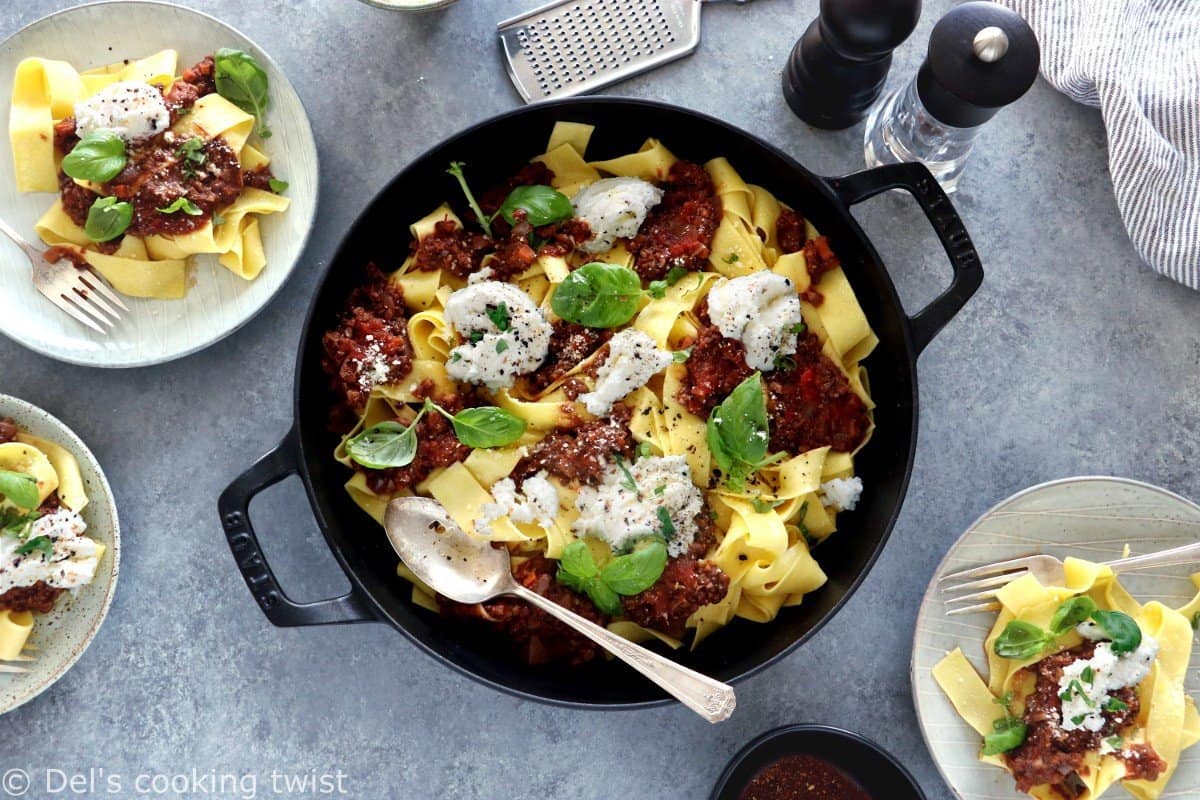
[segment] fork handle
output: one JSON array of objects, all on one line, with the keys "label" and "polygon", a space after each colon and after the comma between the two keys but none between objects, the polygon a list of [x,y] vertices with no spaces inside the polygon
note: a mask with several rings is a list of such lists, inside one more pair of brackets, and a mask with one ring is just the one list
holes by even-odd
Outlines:
[{"label": "fork handle", "polygon": [[1106,562],[1106,565],[1115,573],[1132,570],[1163,566],[1175,566],[1200,561],[1200,541],[1158,552]]},{"label": "fork handle", "polygon": [[510,592],[541,609],[596,642],[711,723],[716,723],[728,718],[735,708],[736,700],[733,688],[640,646],[576,614],[543,596],[519,584],[509,588]]},{"label": "fork handle", "polygon": [[19,234],[4,220],[0,218],[0,231],[16,245],[23,250],[32,263],[36,263],[37,260],[42,258],[42,251],[37,248],[26,240]]}]

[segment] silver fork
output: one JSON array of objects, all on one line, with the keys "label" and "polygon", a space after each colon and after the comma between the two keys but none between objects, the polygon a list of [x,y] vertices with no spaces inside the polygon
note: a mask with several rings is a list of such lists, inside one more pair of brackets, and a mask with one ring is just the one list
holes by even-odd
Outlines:
[{"label": "silver fork", "polygon": [[19,666],[14,662],[31,662],[35,660],[34,652],[37,648],[27,645],[15,659],[7,660],[0,660],[0,674],[23,674],[31,671],[28,667]]},{"label": "silver fork", "polygon": [[114,324],[120,321],[120,314],[116,307],[128,311],[128,307],[91,266],[80,268],[66,258],[51,262],[46,259],[43,250],[28,242],[4,221],[0,219],[0,231],[22,249],[31,263],[33,283],[36,289],[60,309],[81,323],[102,335],[107,334]]},{"label": "silver fork", "polygon": [[[1066,579],[1063,562],[1056,557],[1042,554],[1012,559],[944,575],[939,579],[943,595],[955,595],[944,599],[946,605],[973,604],[950,609],[946,615],[958,615],[997,610],[1001,607],[995,599],[1001,587],[1030,573],[1043,585],[1063,585]],[[1162,566],[1173,566],[1200,561],[1200,541],[1159,552],[1104,562],[1115,573]]]}]

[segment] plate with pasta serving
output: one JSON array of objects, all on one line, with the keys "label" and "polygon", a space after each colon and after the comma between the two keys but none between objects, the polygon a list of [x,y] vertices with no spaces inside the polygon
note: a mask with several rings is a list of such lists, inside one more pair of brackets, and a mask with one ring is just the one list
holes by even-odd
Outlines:
[{"label": "plate with pasta serving", "polygon": [[[603,160],[586,159],[593,126],[566,122],[555,125],[544,152],[496,185],[474,185],[469,164],[449,163],[444,188],[458,189],[468,210],[462,217],[436,196],[427,215],[412,222],[410,250],[401,263],[372,268],[324,339],[325,363],[336,401],[331,416],[346,434],[333,456],[350,470],[345,489],[360,507],[378,520],[390,497],[415,493],[437,500],[463,529],[512,551],[516,580],[631,639],[693,648],[736,617],[766,624],[827,581],[815,553],[865,489],[853,461],[872,433],[872,404],[862,363],[878,342],[826,237],[769,191],[746,182],[724,156],[698,163],[675,157],[668,142],[650,139],[634,152]],[[584,663],[599,656],[597,647],[536,610],[506,599],[467,606],[438,597],[401,566],[417,604],[451,619],[473,621],[506,637],[529,663]]]},{"label": "plate with pasta serving", "polygon": [[118,517],[109,486],[94,456],[77,436],[59,420],[27,402],[0,393],[0,715],[37,696],[65,674],[91,643],[106,615],[117,581],[120,544]]},{"label": "plate with pasta serving", "polygon": [[0,215],[29,240],[42,243],[50,260],[66,259],[99,272],[131,309],[107,335],[95,334],[67,317],[36,293],[18,249],[0,244],[0,266],[6,288],[0,295],[0,330],[19,342],[54,358],[96,366],[135,366],[165,361],[196,351],[235,330],[264,306],[288,277],[303,247],[315,213],[317,178],[316,147],[299,98],[276,65],[244,35],[205,14],[158,2],[112,2],[78,7],[48,16],[12,35],[0,56],[0,94],[9,98],[7,122],[9,153],[0,158]]},{"label": "plate with pasta serving", "polygon": [[928,746],[947,783],[965,800],[1032,797],[1042,800],[1091,800],[1128,794],[1140,800],[1193,796],[1200,791],[1200,758],[1192,748],[1200,741],[1200,719],[1194,698],[1200,690],[1200,668],[1195,661],[1195,628],[1200,622],[1200,575],[1195,566],[1114,573],[1103,562],[1194,543],[1200,530],[1200,506],[1169,492],[1137,481],[1087,476],[1042,484],[1000,503],[976,522],[950,551],[936,575],[1035,552],[1056,555],[1065,562],[1061,584],[1042,583],[1032,575],[1020,576],[999,588],[997,608],[949,618],[934,581],[919,614],[911,671],[917,711]]}]

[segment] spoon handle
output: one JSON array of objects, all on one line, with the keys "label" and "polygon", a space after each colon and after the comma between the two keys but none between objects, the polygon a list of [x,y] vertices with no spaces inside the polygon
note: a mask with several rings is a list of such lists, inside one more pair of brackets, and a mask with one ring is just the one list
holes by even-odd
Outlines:
[{"label": "spoon handle", "polygon": [[640,646],[574,613],[524,586],[516,585],[509,592],[536,606],[589,638],[622,660],[712,724],[729,718],[737,705],[733,688]]}]

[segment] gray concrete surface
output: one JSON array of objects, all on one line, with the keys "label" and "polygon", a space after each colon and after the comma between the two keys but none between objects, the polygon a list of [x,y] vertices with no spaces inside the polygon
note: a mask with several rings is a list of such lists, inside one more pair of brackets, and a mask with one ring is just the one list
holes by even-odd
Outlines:
[{"label": "gray concrete surface", "polygon": [[[956,200],[988,271],[983,290],[921,358],[921,436],[909,499],[881,561],[849,605],[804,649],[739,687],[739,709],[731,721],[713,728],[680,707],[621,713],[584,713],[524,702],[487,690],[435,664],[382,624],[280,631],[265,622],[234,568],[215,514],[215,498],[229,480],[274,443],[289,426],[294,352],[308,299],[342,232],[376,190],[425,147],[471,123],[518,105],[495,50],[494,22],[536,1],[464,0],[441,14],[412,16],[373,9],[352,0],[190,0],[255,37],[285,68],[309,108],[324,166],[318,224],[296,276],[262,315],[233,337],[188,359],[149,369],[109,372],[65,366],[0,340],[0,390],[37,402],[75,427],[101,457],[118,496],[126,535],[123,569],[112,615],[91,650],[53,690],[0,721],[0,767],[123,776],[228,773],[243,776],[242,792],[218,792],[208,783],[170,797],[321,796],[312,792],[272,792],[270,772],[343,775],[343,795],[358,798],[703,798],[728,758],[750,738],[781,723],[816,722],[845,726],[879,740],[911,768],[932,800],[951,798],[925,750],[913,714],[908,681],[909,644],[920,596],[939,556],[976,514],[1015,490],[1043,480],[1083,473],[1124,474],[1196,496],[1200,456],[1200,297],[1141,266],[1118,218],[1106,167],[1105,135],[1098,112],[1071,104],[1042,82],[985,131]],[[675,102],[722,117],[779,145],[821,174],[845,173],[862,167],[861,131],[815,132],[790,114],[778,93],[778,73],[794,40],[815,12],[816,0],[760,0],[747,7],[706,7],[704,44],[692,58],[626,83],[617,92]],[[284,586],[300,600],[327,596],[347,586],[316,529],[297,481],[264,494],[253,513]],[[948,263],[912,201],[887,195],[857,208],[913,311],[948,282]],[[952,3],[928,0],[920,28],[896,54],[893,84],[914,73],[933,23]],[[25,0],[0,6],[0,34],[71,3]]]}]

